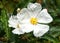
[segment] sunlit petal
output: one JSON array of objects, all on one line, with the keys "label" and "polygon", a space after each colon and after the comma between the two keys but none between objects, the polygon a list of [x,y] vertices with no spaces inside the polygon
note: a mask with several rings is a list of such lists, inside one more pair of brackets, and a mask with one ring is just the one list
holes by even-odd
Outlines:
[{"label": "sunlit petal", "polygon": [[39,37],[43,36],[49,29],[49,26],[47,25],[38,24],[37,26],[36,24],[34,31],[33,32],[34,36]]},{"label": "sunlit petal", "polygon": [[27,7],[32,16],[34,16],[34,17],[40,12],[42,8],[40,4],[38,3],[29,3]]},{"label": "sunlit petal", "polygon": [[34,28],[34,26],[30,24],[24,24],[24,28],[23,31],[27,33],[32,32]]},{"label": "sunlit petal", "polygon": [[21,29],[20,27],[20,29],[18,28],[16,29],[15,29],[11,32],[14,34],[19,34],[17,35],[24,34],[24,33]]},{"label": "sunlit petal", "polygon": [[39,18],[38,22],[41,23],[49,23],[53,21],[53,19],[47,11],[47,9],[43,9],[37,16],[38,20]]}]

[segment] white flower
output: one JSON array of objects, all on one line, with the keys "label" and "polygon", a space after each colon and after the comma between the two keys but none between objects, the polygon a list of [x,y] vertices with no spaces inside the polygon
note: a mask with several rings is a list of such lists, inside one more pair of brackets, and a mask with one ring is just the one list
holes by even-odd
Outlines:
[{"label": "white flower", "polygon": [[23,29],[22,31],[23,27],[23,24],[18,20],[16,16],[11,16],[8,21],[9,25],[9,27],[11,27],[15,28],[12,32],[12,33],[20,35],[20,34],[24,34]]},{"label": "white flower", "polygon": [[[23,8],[21,12],[24,16],[23,15],[23,20],[22,21],[24,24],[25,28],[22,30],[27,33],[28,33],[32,31],[33,31],[34,36],[39,37],[43,36],[47,31],[48,33],[49,27],[50,26],[43,24],[40,23],[49,23],[53,21],[52,17],[50,15],[47,11],[47,9],[40,10],[42,9],[42,8],[40,4],[38,3],[36,3],[32,4],[34,3],[29,3],[27,7],[28,8]],[[19,17],[18,15],[17,17]]]}]

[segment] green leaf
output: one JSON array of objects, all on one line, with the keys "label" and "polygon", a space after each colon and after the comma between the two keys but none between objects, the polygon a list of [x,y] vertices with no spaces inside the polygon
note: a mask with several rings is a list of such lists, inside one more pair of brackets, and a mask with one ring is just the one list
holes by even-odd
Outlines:
[{"label": "green leaf", "polygon": [[8,18],[7,13],[5,9],[2,9],[1,12],[1,20],[3,24],[3,27],[2,30],[3,28],[6,34],[5,35],[5,37],[8,41],[9,40],[10,34],[10,30],[8,26]]},{"label": "green leaf", "polygon": [[51,27],[50,32],[50,34],[54,37],[56,37],[60,35],[60,26],[54,26],[56,27]]},{"label": "green leaf", "polygon": [[50,41],[51,42],[55,43],[59,43],[58,39],[53,37],[52,35],[48,35],[48,34],[44,36],[43,35],[42,39],[46,39]]}]

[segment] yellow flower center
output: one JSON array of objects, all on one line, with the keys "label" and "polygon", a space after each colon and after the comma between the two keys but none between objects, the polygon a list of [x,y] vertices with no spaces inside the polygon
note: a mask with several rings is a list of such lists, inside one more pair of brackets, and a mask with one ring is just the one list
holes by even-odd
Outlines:
[{"label": "yellow flower center", "polygon": [[31,18],[30,21],[31,24],[36,25],[38,20],[36,19],[38,18]]}]

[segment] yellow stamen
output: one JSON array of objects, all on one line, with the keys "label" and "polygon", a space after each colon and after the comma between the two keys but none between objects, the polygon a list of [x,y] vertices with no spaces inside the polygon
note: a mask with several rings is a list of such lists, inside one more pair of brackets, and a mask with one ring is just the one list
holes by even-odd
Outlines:
[{"label": "yellow stamen", "polygon": [[31,24],[36,25],[38,20],[36,19],[38,18],[31,18],[30,21]]},{"label": "yellow stamen", "polygon": [[17,24],[17,28],[20,28],[19,24]]}]

